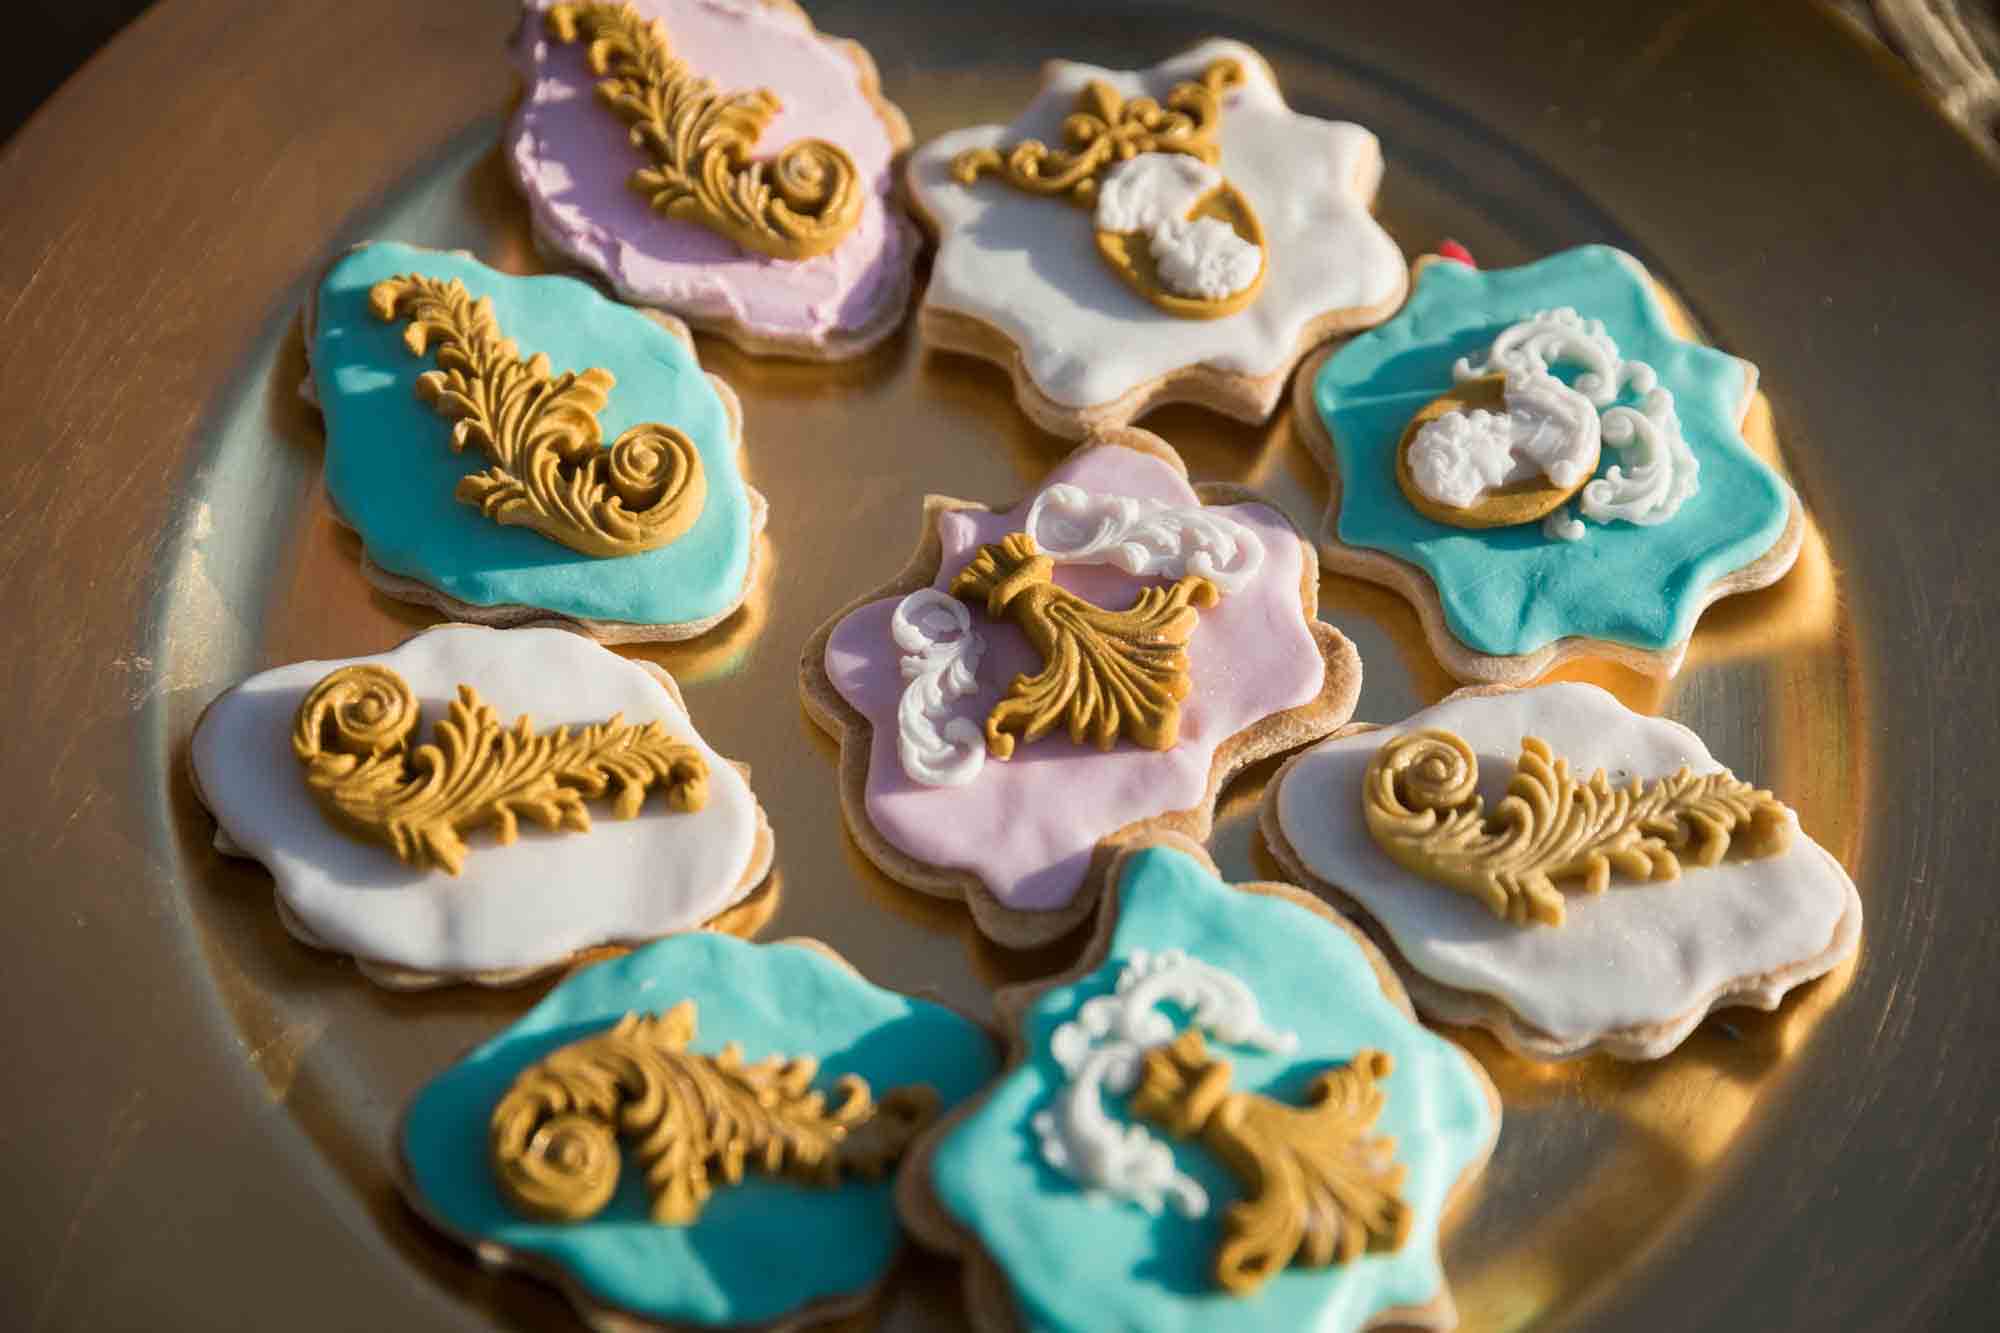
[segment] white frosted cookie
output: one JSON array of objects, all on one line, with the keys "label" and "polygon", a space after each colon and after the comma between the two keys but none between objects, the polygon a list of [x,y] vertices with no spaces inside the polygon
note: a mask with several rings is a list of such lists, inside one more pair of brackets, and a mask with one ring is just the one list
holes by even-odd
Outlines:
[{"label": "white frosted cookie", "polygon": [[913,153],[907,174],[914,211],[938,234],[938,251],[919,317],[922,335],[934,346],[982,357],[1008,367],[1022,409],[1042,427],[1070,439],[1130,422],[1157,405],[1185,400],[1251,422],[1268,418],[1297,359],[1332,335],[1377,324],[1400,304],[1408,282],[1399,249],[1368,212],[1383,172],[1379,143],[1362,127],[1292,112],[1264,58],[1242,43],[1212,39],[1148,70],[1116,71],[1061,60],[1048,64],[1038,96],[1013,124],[970,127],[941,136]]},{"label": "white frosted cookie", "polygon": [[[1522,691],[1465,690],[1393,727],[1354,729],[1289,760],[1267,791],[1260,816],[1266,840],[1289,875],[1355,914],[1395,962],[1420,1010],[1432,1020],[1483,1027],[1520,1053],[1553,1060],[1600,1050],[1621,1058],[1650,1060],[1673,1050],[1711,1010],[1740,1004],[1772,1010],[1792,987],[1831,970],[1857,949],[1862,915],[1858,892],[1838,860],[1798,829],[1796,817],[1769,794],[1730,779],[1697,735],[1677,723],[1634,713],[1594,686],[1562,682]],[[1456,735],[1477,764],[1472,780],[1447,746],[1416,742],[1420,733]],[[1720,835],[1720,859],[1706,865],[1700,847]],[[1588,879],[1599,857],[1607,884],[1591,893]],[[1533,758],[1528,737],[1546,743],[1546,763]]]},{"label": "white frosted cookie", "polygon": [[[598,946],[636,942],[708,926],[747,934],[770,915],[773,837],[745,774],[699,738],[671,677],[654,665],[627,660],[570,631],[446,625],[424,632],[384,655],[287,665],[257,674],[213,701],[196,727],[190,754],[197,793],[216,817],[220,850],[261,861],[274,875],[279,914],[292,934],[314,947],[352,955],[366,976],[388,987],[411,988],[465,980],[508,985],[553,969]],[[373,729],[373,759],[340,739]],[[339,675],[318,711],[302,709],[320,684]],[[392,715],[414,725],[397,744]],[[519,827],[509,841],[502,805]],[[620,728],[587,731],[616,717]]]}]

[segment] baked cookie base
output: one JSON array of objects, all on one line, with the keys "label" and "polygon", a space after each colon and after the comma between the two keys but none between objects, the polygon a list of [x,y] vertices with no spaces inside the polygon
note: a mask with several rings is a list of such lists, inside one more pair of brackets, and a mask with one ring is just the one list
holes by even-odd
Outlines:
[{"label": "baked cookie base", "polygon": [[[458,972],[423,970],[390,961],[347,954],[364,977],[387,990],[413,991],[465,983],[495,988],[513,987],[665,936],[648,936],[604,941],[531,966]],[[778,884],[773,872],[775,840],[766,812],[752,791],[757,829],[750,856],[731,902],[709,918],[684,929],[716,931],[752,939],[768,923],[778,904]],[[328,954],[343,952],[320,940],[274,891],[274,907],[287,932],[304,945]],[[656,679],[685,715],[688,711],[677,681],[662,666],[635,658],[634,663]],[[256,859],[226,834],[218,819],[213,844],[223,855],[243,859]],[[217,817],[202,787],[190,752],[184,768],[197,800],[212,819]],[[739,763],[735,765],[748,780],[749,767]],[[206,707],[193,728],[198,731],[207,712]]]},{"label": "baked cookie base", "polygon": [[[1301,577],[1300,607],[1324,662],[1322,688],[1314,700],[1265,718],[1224,740],[1215,753],[1204,797],[1197,805],[1135,821],[1100,838],[1081,886],[1065,906],[1042,912],[1005,905],[974,872],[938,866],[915,858],[892,843],[876,828],[866,809],[866,792],[874,727],[833,686],[824,666],[826,646],[837,624],[865,605],[929,586],[937,576],[942,555],[936,520],[939,514],[956,510],[990,511],[985,504],[933,495],[926,498],[918,548],[909,565],[892,582],[852,600],[824,623],[804,645],[800,670],[802,702],[811,719],[840,743],[838,783],[846,828],[864,853],[884,874],[917,891],[966,903],[982,933],[1008,948],[1029,948],[1052,942],[1071,931],[1093,910],[1114,856],[1126,844],[1171,832],[1201,842],[1211,834],[1216,800],[1231,779],[1249,765],[1329,735],[1351,715],[1359,694],[1362,666],[1358,652],[1338,630],[1317,618],[1319,573],[1308,549]],[[1082,448],[1111,444],[1160,457],[1185,475],[1184,463],[1159,436],[1130,427],[1111,429],[1092,437]],[[1240,486],[1206,482],[1195,488],[1203,504],[1267,503],[1259,494]]]},{"label": "baked cookie base", "polygon": [[[1284,361],[1262,375],[1226,371],[1204,364],[1184,366],[1142,383],[1109,401],[1081,406],[1058,402],[1037,386],[1015,339],[1004,331],[977,317],[925,303],[918,310],[918,332],[929,346],[993,361],[1008,372],[1019,407],[1037,426],[1060,438],[1079,441],[1129,424],[1155,408],[1174,403],[1191,403],[1234,419],[1258,424],[1269,419],[1280,403],[1286,381],[1301,358],[1326,340],[1380,324],[1401,306],[1410,286],[1407,274],[1388,298],[1376,304],[1325,311],[1307,323]],[[1372,205],[1384,169],[1379,144],[1356,167],[1355,191]],[[935,239],[939,225],[922,208],[916,190],[906,185],[912,214]]]},{"label": "baked cookie base", "polygon": [[[381,592],[395,600],[433,608],[455,622],[494,628],[557,627],[572,630],[605,644],[672,642],[695,638],[721,625],[739,610],[755,584],[761,562],[761,537],[768,520],[768,504],[763,494],[744,481],[750,510],[749,555],[743,580],[732,601],[716,613],[694,621],[653,624],[572,616],[552,609],[516,603],[482,605],[463,601],[420,579],[387,571],[372,561],[364,542],[359,564],[364,577]],[[308,371],[298,387],[301,400],[320,411],[311,362],[316,322],[316,284],[299,311],[299,327]],[[711,372],[704,372],[726,411],[732,447],[741,459],[744,448],[743,413],[740,399],[729,383]],[[697,350],[687,325],[677,317],[644,308],[638,312],[657,323],[695,355]],[[360,532],[339,507],[328,490],[327,497],[332,516],[359,539]],[[476,259],[467,251],[449,252]]]},{"label": "baked cookie base", "polygon": [[[1321,564],[1330,572],[1349,575],[1387,587],[1404,597],[1417,612],[1430,649],[1451,676],[1467,684],[1524,686],[1572,658],[1605,658],[1644,675],[1667,679],[1677,674],[1686,656],[1687,638],[1658,651],[1586,636],[1567,636],[1528,653],[1509,655],[1484,654],[1460,642],[1447,624],[1436,586],[1428,571],[1397,556],[1342,541],[1338,532],[1342,488],[1332,439],[1318,411],[1312,387],[1322,366],[1339,349],[1328,347],[1317,351],[1301,366],[1293,390],[1293,413],[1300,437],[1328,477],[1329,497],[1317,543]],[[1797,560],[1804,539],[1804,509],[1796,493],[1787,482],[1788,521],[1772,546],[1758,557],[1707,586],[1694,617],[1721,598],[1766,587],[1783,578]],[[1767,403],[1753,385],[1745,406],[1743,431],[1754,452],[1770,461],[1780,456]],[[1692,327],[1673,296],[1655,282],[1654,288],[1677,332],[1688,337]],[[1426,257],[1417,262],[1448,262]]]},{"label": "baked cookie base", "polygon": [[[1790,990],[1833,969],[1856,951],[1863,913],[1858,891],[1849,880],[1846,904],[1826,947],[1814,956],[1781,969],[1732,979],[1680,1014],[1663,1022],[1607,1030],[1582,1038],[1562,1039],[1526,1023],[1497,996],[1452,988],[1423,974],[1400,952],[1386,929],[1336,884],[1310,871],[1284,834],[1277,813],[1278,794],[1298,757],[1283,765],[1268,786],[1259,809],[1259,828],[1265,843],[1285,874],[1347,916],[1391,963],[1426,1021],[1485,1030],[1515,1054],[1542,1061],[1564,1060],[1600,1052],[1621,1060],[1642,1061],[1663,1057],[1679,1046],[1710,1013],[1730,1006],[1774,1010]],[[1509,687],[1494,686],[1457,691],[1451,699],[1507,693]],[[1378,724],[1344,726],[1335,737],[1361,735],[1381,729]]]},{"label": "baked cookie base", "polygon": [[[772,334],[733,317],[686,310],[624,284],[581,253],[566,246],[555,229],[545,225],[521,179],[512,154],[503,152],[509,176],[529,206],[532,237],[537,254],[548,263],[606,287],[624,304],[668,314],[691,328],[720,338],[750,355],[824,362],[846,361],[868,352],[895,332],[905,320],[914,286],[914,271],[923,246],[921,233],[901,214],[900,190],[892,190],[882,201],[886,222],[901,238],[903,259],[893,279],[864,318],[852,326],[832,329],[821,335],[793,337]],[[892,147],[891,179],[900,180],[900,162],[914,140],[906,115],[882,93],[878,68],[869,52],[856,41],[820,34],[797,0],[759,0],[765,7],[793,15],[818,40],[843,54],[856,68],[862,93],[883,125]],[[520,101],[518,86],[507,118],[511,123]]]},{"label": "baked cookie base", "polygon": [[[921,1135],[906,1157],[895,1188],[898,1211],[910,1233],[927,1248],[962,1260],[963,1296],[972,1326],[984,1333],[1025,1333],[1026,1327],[1015,1304],[1005,1272],[976,1237],[942,1206],[931,1187],[931,1166],[937,1147],[962,1121],[978,1111],[1001,1083],[1031,1056],[1022,1027],[1026,1012],[1046,991],[1080,981],[1107,961],[1117,919],[1116,883],[1122,859],[1148,845],[1166,846],[1186,853],[1214,872],[1214,864],[1200,844],[1173,831],[1139,838],[1111,858],[1106,867],[1106,884],[1092,937],[1073,968],[1045,980],[995,992],[996,1021],[1008,1041],[1008,1064],[991,1088],[957,1108]],[[1282,898],[1339,926],[1362,948],[1386,997],[1413,1022],[1416,1014],[1397,972],[1369,937],[1319,899],[1288,883],[1254,882],[1231,885],[1236,891]],[[1449,1190],[1443,1212],[1446,1221],[1461,1210],[1496,1143],[1502,1108],[1498,1090],[1481,1065],[1460,1047],[1459,1054],[1476,1077],[1489,1105],[1495,1132]],[[1363,1326],[1450,1330],[1458,1320],[1447,1284],[1441,1283],[1438,1292],[1424,1304],[1383,1309]]]}]

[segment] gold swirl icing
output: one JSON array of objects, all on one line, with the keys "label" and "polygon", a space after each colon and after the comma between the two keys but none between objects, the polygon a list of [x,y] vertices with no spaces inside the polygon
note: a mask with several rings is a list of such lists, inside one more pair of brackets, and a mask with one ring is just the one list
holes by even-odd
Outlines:
[{"label": "gold swirl icing", "polygon": [[935,1116],[940,1098],[928,1085],[901,1086],[875,1103],[865,1080],[850,1074],[835,1081],[835,1104],[810,1087],[819,1067],[811,1056],[746,1063],[734,1042],[713,1057],[689,1052],[696,1028],[696,1004],[686,1000],[661,1014],[627,1013],[612,1029],[564,1046],[520,1074],[491,1114],[488,1158],[504,1197],[518,1212],[544,1221],[581,1222],[601,1210],[615,1189],[620,1167],[618,1137],[626,1138],[643,1167],[654,1221],[674,1226],[695,1222],[716,1184],[740,1183],[747,1162],[768,1173],[814,1184],[831,1184],[844,1174],[878,1177]]},{"label": "gold swirl icing", "polygon": [[329,818],[352,834],[387,845],[407,864],[458,874],[469,851],[461,835],[475,826],[494,825],[500,843],[512,843],[523,816],[551,830],[589,831],[591,823],[584,801],[609,797],[616,818],[636,816],[650,788],[661,786],[670,809],[696,812],[706,803],[708,770],[704,757],[691,745],[668,735],[659,721],[630,726],[615,715],[605,723],[534,733],[526,716],[507,729],[471,686],[462,684],[445,717],[436,723],[434,744],[411,746],[421,713],[413,691],[397,672],[380,664],[355,664],[330,672],[305,696],[296,715],[292,742],[310,792]]},{"label": "gold swirl icing", "polygon": [[1394,1161],[1395,1140],[1370,1134],[1385,1102],[1384,1079],[1394,1066],[1388,1053],[1364,1048],[1348,1065],[1321,1073],[1306,1089],[1304,1108],[1290,1107],[1262,1095],[1231,1089],[1231,1063],[1209,1055],[1200,1029],[1187,1028],[1171,1043],[1148,1050],[1130,1108],[1181,1138],[1197,1137],[1243,1180],[1248,1197],[1228,1208],[1214,1270],[1218,1283],[1234,1295],[1248,1295],[1290,1264],[1314,1267],[1350,1262],[1368,1251],[1394,1251],[1406,1241],[1415,1215],[1401,1195],[1407,1168]]},{"label": "gold swirl icing", "polygon": [[834,249],[858,224],[864,198],[856,166],[844,150],[822,139],[794,140],[768,162],[751,159],[758,140],[782,106],[770,89],[723,93],[674,55],[664,20],[647,20],[629,3],[558,4],[547,11],[545,29],[558,43],[588,42],[587,58],[603,102],[629,125],[631,142],[653,160],[634,174],[630,183],[663,215],[704,225],[749,250],[780,259],[805,259]]},{"label": "gold swirl icing", "polygon": [[1185,648],[1198,624],[1198,609],[1215,605],[1220,593],[1208,579],[1189,575],[1170,586],[1143,589],[1129,610],[1101,609],[1051,581],[1055,565],[1026,533],[1016,533],[981,548],[949,586],[952,597],[983,601],[988,616],[1013,618],[1045,661],[1044,669],[1034,677],[1016,676],[1004,698],[990,711],[985,726],[988,751],[995,759],[1010,759],[1017,740],[1032,742],[1065,720],[1071,741],[1109,750],[1121,734],[1145,749],[1169,750],[1178,738],[1180,703],[1191,687]]},{"label": "gold swirl icing", "polygon": [[417,395],[453,424],[453,450],[476,446],[493,466],[460,479],[455,496],[497,523],[527,527],[584,554],[600,557],[629,555],[669,544],[690,529],[706,502],[706,476],[693,441],[673,427],[648,422],[631,428],[604,450],[598,416],[616,379],[601,367],[553,375],[546,355],[522,359],[513,341],[502,336],[489,298],[473,299],[461,282],[411,274],[385,279],[370,290],[370,309],[382,321],[409,320],[404,342],[413,355],[423,357],[435,339],[438,369],[418,377]]},{"label": "gold swirl icing", "polygon": [[1372,838],[1398,865],[1476,898],[1504,921],[1561,925],[1566,915],[1559,882],[1575,882],[1587,893],[1602,893],[1615,872],[1643,882],[1677,879],[1683,866],[1712,867],[1727,854],[1750,860],[1780,854],[1789,846],[1795,820],[1769,791],[1754,789],[1725,770],[1696,776],[1685,766],[1665,779],[1613,789],[1602,768],[1580,782],[1542,739],[1525,736],[1506,795],[1489,817],[1477,792],[1478,762],[1468,742],[1448,730],[1425,730],[1400,735],[1383,744],[1369,765],[1362,788],[1362,810]]}]

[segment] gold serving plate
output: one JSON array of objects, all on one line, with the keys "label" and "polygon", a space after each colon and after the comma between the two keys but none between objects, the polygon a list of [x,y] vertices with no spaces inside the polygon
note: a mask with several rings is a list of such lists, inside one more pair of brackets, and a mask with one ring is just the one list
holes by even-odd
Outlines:
[{"label": "gold serving plate", "polygon": [[[109,47],[0,156],[0,396],[5,416],[6,829],[8,1047],[21,1088],[1,1117],[13,1188],[0,1301],[39,1333],[119,1327],[451,1328],[576,1329],[554,1289],[489,1272],[420,1223],[395,1194],[394,1118],[419,1085],[523,1014],[551,985],[391,994],[285,933],[265,870],[221,855],[186,775],[188,736],[216,694],[261,667],[382,652],[436,619],[372,590],[321,486],[322,426],[296,392],[305,369],[293,315],[330,255],[369,237],[469,250],[509,272],[544,272],[498,145],[513,86],[503,47],[520,14],[512,0],[426,6],[418,26],[404,0],[164,0]],[[1387,146],[1379,217],[1411,254],[1452,236],[1493,267],[1587,240],[1624,244],[1686,298],[1713,339],[1760,362],[1790,469],[1814,513],[1798,565],[1779,585],[1711,607],[1672,683],[1586,662],[1561,671],[1696,727],[1736,774],[1776,792],[1857,878],[1869,915],[1860,958],[1766,1012],[1721,1013],[1665,1061],[1535,1063],[1460,1031],[1506,1103],[1497,1154],[1445,1239],[1444,1262],[1465,1330],[1981,1327],[1994,1238],[1991,873],[1997,846],[1984,775],[2000,745],[2000,605],[1993,588],[1990,311],[2000,252],[1965,240],[2000,233],[2000,185],[1968,144],[1828,17],[1804,6],[1602,7],[1588,19],[1410,0],[1371,12],[1364,41],[1315,4],[1269,0],[1232,10],[1228,25],[1271,58],[1293,106],[1366,124]],[[797,706],[797,650],[826,615],[900,569],[928,491],[1011,502],[1069,451],[1029,423],[992,365],[924,351],[909,327],[860,360],[828,366],[753,358],[702,337],[701,358],[744,396],[747,474],[772,505],[760,582],[740,614],[697,642],[630,650],[675,672],[705,738],[748,763],[775,830],[781,894],[767,937],[820,936],[880,983],[992,1014],[992,989],[1067,967],[1082,940],[1015,954],[983,941],[961,909],[880,876],[842,830],[833,745]],[[1016,1],[947,24],[934,6],[829,6],[820,21],[871,46],[918,137],[1014,117],[1052,54],[1123,68],[1154,62],[1209,34],[1216,16],[1155,8],[1139,26]],[[1250,484],[1316,534],[1329,488],[1286,418],[1250,426],[1181,406],[1146,417],[1203,480]],[[1358,720],[1394,721],[1450,691],[1408,604],[1375,585],[1323,578],[1320,614],[1356,641],[1367,668]],[[872,1317],[890,1331],[965,1327],[954,1266],[918,1258],[894,1276]],[[1268,763],[1223,794],[1213,852],[1232,879],[1275,876],[1254,828]]]}]

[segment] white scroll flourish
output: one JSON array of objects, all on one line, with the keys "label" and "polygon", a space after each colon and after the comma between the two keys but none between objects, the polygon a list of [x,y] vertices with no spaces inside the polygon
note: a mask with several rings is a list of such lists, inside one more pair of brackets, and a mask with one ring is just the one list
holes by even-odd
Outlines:
[{"label": "white scroll flourish", "polygon": [[1118,977],[1113,994],[1091,998],[1051,1037],[1051,1054],[1068,1076],[1048,1107],[1032,1119],[1046,1163],[1081,1184],[1089,1196],[1123,1199],[1155,1214],[1168,1202],[1185,1217],[1204,1215],[1209,1199],[1200,1184],[1175,1168],[1170,1148],[1141,1125],[1117,1122],[1106,1112],[1105,1095],[1127,1095],[1137,1087],[1145,1051],[1173,1040],[1176,1026],[1158,1006],[1170,1002],[1189,1012],[1191,1024],[1220,1041],[1283,1054],[1297,1047],[1297,1034],[1277,1032],[1265,1026],[1254,993],[1234,975],[1173,949],[1155,955],[1137,950]]},{"label": "white scroll flourish", "polygon": [[1197,505],[1179,506],[1144,498],[1092,492],[1061,482],[1042,491],[1029,509],[1024,529],[1042,551],[1060,563],[1110,564],[1133,575],[1179,577],[1191,574],[1209,579],[1225,595],[1242,590],[1258,572],[1265,556],[1262,542],[1250,528],[1212,509]]},{"label": "white scroll flourish", "polygon": [[908,594],[894,610],[891,623],[892,637],[904,654],[899,667],[907,684],[898,704],[898,753],[905,772],[913,781],[928,786],[961,786],[973,781],[982,769],[987,748],[979,724],[971,718],[953,715],[952,703],[977,689],[977,668],[986,645],[972,630],[970,613],[964,604],[931,587]]}]

